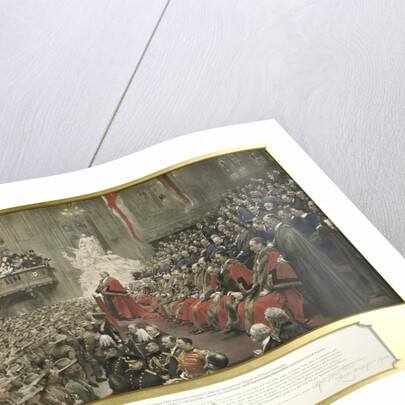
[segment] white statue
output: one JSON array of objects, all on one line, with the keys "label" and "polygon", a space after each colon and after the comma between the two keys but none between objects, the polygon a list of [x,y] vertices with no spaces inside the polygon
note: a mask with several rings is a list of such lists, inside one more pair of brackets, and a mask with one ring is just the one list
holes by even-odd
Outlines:
[{"label": "white statue", "polygon": [[85,235],[87,234],[82,234],[79,241],[78,246],[79,249],[86,249],[88,253],[88,256],[92,257],[96,257],[105,255],[105,253],[101,246],[99,242],[93,235],[89,236]]},{"label": "white statue", "polygon": [[[78,249],[73,249],[74,257],[69,255],[65,252],[62,252],[62,256],[70,262],[72,266],[82,271],[80,278],[80,282],[84,297],[90,297],[97,288],[99,280],[98,276],[101,271],[108,272],[110,276],[119,279],[124,285],[134,282],[133,273],[141,271],[142,267],[141,263],[137,260],[125,258],[115,254],[111,251],[107,251],[107,256],[103,251],[101,255],[91,256],[88,247],[92,245],[92,240],[88,244],[88,239],[96,240],[94,237],[88,237],[82,235]],[[101,252],[94,249],[92,253]]]}]

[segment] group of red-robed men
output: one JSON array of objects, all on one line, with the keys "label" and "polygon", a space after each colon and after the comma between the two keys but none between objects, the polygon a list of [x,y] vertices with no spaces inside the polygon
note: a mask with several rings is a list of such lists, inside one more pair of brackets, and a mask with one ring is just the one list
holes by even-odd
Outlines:
[{"label": "group of red-robed men", "polygon": [[150,317],[151,310],[177,322],[193,323],[195,335],[209,329],[222,329],[226,332],[243,331],[250,333],[249,327],[255,323],[268,324],[264,316],[264,308],[274,307],[283,309],[292,320],[307,323],[310,312],[304,314],[304,306],[320,313],[322,322],[371,309],[375,307],[400,302],[399,298],[320,211],[287,175],[276,169],[261,178],[254,178],[245,186],[234,189],[224,197],[218,209],[207,214],[205,221],[196,224],[196,229],[186,229],[159,242],[156,254],[145,266],[142,277],[136,289],[136,303],[129,297],[124,288],[116,285],[116,281],[106,279],[100,283],[100,292],[104,292],[105,303],[98,297],[101,305],[109,308],[114,318],[130,319],[131,316]]},{"label": "group of red-robed men", "polygon": [[157,317],[158,314],[150,312],[135,302],[126,289],[118,280],[112,277],[106,272],[101,272],[99,284],[96,290],[96,294],[92,294],[98,305],[105,314],[108,322],[114,326],[123,339],[127,339],[125,335],[116,320],[130,320],[138,318],[143,318],[145,319]]},{"label": "group of red-robed men", "polygon": [[[104,297],[105,312],[110,312],[114,318],[130,319],[137,317],[145,318],[159,315],[180,322],[185,322],[194,325],[190,333],[199,334],[211,329],[222,330],[226,333],[245,331],[250,335],[252,325],[257,324],[271,325],[264,316],[265,308],[280,308],[294,321],[305,324],[310,322],[304,311],[304,304],[309,302],[326,318],[334,319],[371,308],[370,302],[355,291],[356,287],[346,282],[346,278],[331,261],[296,230],[274,217],[275,244],[269,244],[263,237],[254,237],[249,240],[250,250],[255,254],[253,268],[249,269],[232,257],[224,247],[218,247],[211,261],[202,255],[196,263],[183,265],[180,272],[176,270],[169,274],[164,275],[159,285],[155,285],[155,291],[145,291],[139,292],[136,303],[117,280],[110,278],[107,273],[103,273],[99,288]],[[280,245],[283,254],[277,249]]]},{"label": "group of red-robed men", "polygon": [[[304,297],[298,289],[301,283],[291,266],[281,258],[279,250],[267,245],[267,241],[260,237],[256,237],[249,241],[250,249],[256,254],[253,269],[249,269],[235,259],[231,255],[224,247],[217,250],[211,262],[202,256],[196,264],[182,266],[181,272],[175,271],[170,275],[164,276],[157,293],[143,291],[138,297],[138,303],[144,305],[150,305],[163,316],[179,322],[192,323],[194,328],[189,332],[196,334],[202,333],[210,329],[217,330],[222,330],[226,333],[244,331],[249,335],[251,326],[256,323],[269,324],[264,315],[264,310],[269,307],[274,307],[282,309],[294,320],[303,323],[309,322],[304,313]],[[172,295],[173,285],[178,293]]]},{"label": "group of red-robed men", "polygon": [[[189,333],[200,334],[210,329],[223,330],[227,333],[245,331],[248,335],[253,324],[259,323],[271,326],[264,315],[265,308],[280,308],[293,320],[305,324],[310,322],[304,311],[304,304],[309,303],[324,317],[324,322],[373,308],[367,296],[360,293],[361,283],[350,283],[350,279],[304,236],[290,225],[273,216],[270,221],[275,233],[274,245],[261,237],[254,237],[249,240],[249,248],[255,255],[251,270],[235,259],[231,257],[231,253],[221,246],[215,252],[211,261],[202,255],[193,265],[186,264],[181,267],[182,273],[176,270],[169,274],[164,275],[159,285],[155,285],[155,291],[142,291],[138,295],[136,303],[121,284],[106,273],[101,273],[102,278],[98,290],[104,297],[104,301],[97,297],[100,306],[113,321],[119,319],[147,318],[157,316],[156,312],[169,319],[193,324],[193,329]],[[379,287],[378,280],[371,279],[372,287]],[[141,306],[151,305],[153,310]]]}]

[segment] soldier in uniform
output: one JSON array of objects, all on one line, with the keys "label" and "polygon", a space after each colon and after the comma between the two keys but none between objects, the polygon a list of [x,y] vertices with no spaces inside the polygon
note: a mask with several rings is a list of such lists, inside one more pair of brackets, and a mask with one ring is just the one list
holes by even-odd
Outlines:
[{"label": "soldier in uniform", "polygon": [[208,352],[207,350],[200,350],[194,348],[193,343],[191,339],[186,337],[181,337],[177,339],[177,346],[184,351],[179,355],[178,359],[179,367],[179,372],[181,373],[181,377],[186,378],[186,379],[196,377],[204,374],[205,359]]},{"label": "soldier in uniform", "polygon": [[82,369],[80,365],[76,359],[71,360],[67,358],[63,358],[58,360],[54,364],[54,366],[57,370],[59,375],[62,379],[64,386],[78,396],[84,403],[92,401],[98,399],[98,398],[90,384],[87,383],[83,378],[83,373]]},{"label": "soldier in uniform", "polygon": [[145,368],[144,360],[138,355],[131,354],[127,354],[122,356],[122,360],[126,363],[127,369],[125,372],[126,377],[129,384],[130,390],[138,390],[155,386],[164,384],[163,378],[156,373],[152,371]]},{"label": "soldier in uniform", "polygon": [[[82,368],[89,382],[93,387],[97,387],[98,385],[96,382],[94,374],[97,374],[93,371],[98,365],[95,359],[90,356],[88,356],[78,339],[71,332],[68,324],[62,324],[57,327],[59,333],[65,336],[65,344],[73,348],[75,352],[75,357]],[[63,358],[64,356],[57,358]]]},{"label": "soldier in uniform", "polygon": [[82,336],[84,345],[84,357],[86,361],[90,364],[93,372],[96,378],[96,382],[102,382],[107,380],[103,376],[103,372],[96,358],[96,357],[100,357],[100,352],[101,352],[98,339],[99,335],[94,330],[94,325],[89,322],[84,322],[83,326],[85,330]]},{"label": "soldier in uniform", "polygon": [[125,371],[127,367],[123,360],[122,361],[121,354],[122,354],[118,348],[114,346],[108,346],[104,348],[105,364],[106,373],[108,378],[112,375],[121,375],[121,376],[125,375]]},{"label": "soldier in uniform", "polygon": [[42,376],[41,380],[38,381],[38,385],[42,386],[44,388],[41,394],[40,404],[49,405],[58,405],[64,403],[67,405],[82,405],[83,401],[79,399],[79,397],[70,390],[65,387],[59,383],[59,379],[58,372],[53,369]]},{"label": "soldier in uniform", "polygon": [[50,345],[53,346],[50,352],[50,356],[53,361],[66,357],[70,359],[74,359],[77,358],[77,354],[75,350],[72,346],[66,344],[66,335],[54,335],[49,342]]},{"label": "soldier in uniform", "polygon": [[7,404],[12,405],[10,404],[27,405],[36,405],[40,404],[41,394],[40,394],[43,389],[44,388],[39,386],[33,385],[29,385],[22,390],[18,393],[19,397],[17,402],[15,399],[14,399],[9,402],[3,402],[0,396],[0,404]]},{"label": "soldier in uniform", "polygon": [[29,341],[24,345],[22,346],[23,354],[24,359],[25,359],[30,363],[34,362],[35,360],[44,356],[45,352],[39,347],[38,346],[38,342],[36,341]]},{"label": "soldier in uniform", "polygon": [[11,378],[4,377],[0,379],[0,404],[3,405],[13,405],[16,403],[17,399],[17,393],[13,390],[11,382]]},{"label": "soldier in uniform", "polygon": [[146,346],[147,355],[146,356],[147,368],[163,378],[166,381],[170,379],[178,377],[177,368],[178,370],[178,362],[176,358],[171,354],[166,352],[162,352],[159,345],[155,342],[148,342]]}]

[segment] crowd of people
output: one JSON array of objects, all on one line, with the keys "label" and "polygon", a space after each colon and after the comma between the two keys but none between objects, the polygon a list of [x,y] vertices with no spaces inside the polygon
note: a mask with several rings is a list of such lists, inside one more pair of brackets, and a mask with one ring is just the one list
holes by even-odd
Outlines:
[{"label": "crowd of people", "polygon": [[78,299],[63,302],[12,318],[6,318],[0,321],[0,340],[3,348],[8,348],[0,352],[0,404],[9,404],[78,405],[98,399],[97,388],[106,381],[110,388],[109,393],[115,394],[178,381],[208,374],[228,366],[229,361],[226,355],[195,348],[190,337],[177,337],[164,333],[156,326],[140,321],[128,324],[124,340],[119,334],[117,330],[105,321],[104,316],[92,299]]},{"label": "crowd of people", "polygon": [[[14,317],[5,318],[0,321],[0,339],[3,349],[0,354],[0,404],[36,404],[41,403],[48,404],[77,404],[81,403],[73,392],[61,385],[60,377],[70,372],[77,373],[78,385],[85,399],[91,400],[96,398],[91,383],[96,384],[96,374],[101,377],[93,357],[89,362],[83,339],[84,323],[96,320],[91,314],[95,308],[88,300],[72,300],[45,307]],[[65,361],[60,359],[66,359],[75,364],[76,371],[61,366]]]},{"label": "crowd of people", "polygon": [[278,308],[286,312],[290,319],[311,326],[370,309],[382,302],[374,297],[381,297],[385,303],[396,303],[398,298],[371,267],[300,188],[285,174],[275,170],[260,178],[252,178],[247,185],[239,187],[225,195],[218,206],[194,226],[158,242],[155,256],[145,267],[142,279],[133,284],[133,289],[140,304],[151,306],[164,317],[177,323],[188,323],[194,325],[190,333],[199,334],[211,330],[221,330],[225,333],[245,331],[250,336],[252,325],[259,323],[271,327],[264,314],[266,308]]},{"label": "crowd of people", "polygon": [[44,265],[48,266],[50,259],[46,258],[41,255],[37,254],[34,250],[30,249],[28,252],[24,252],[20,254],[16,253],[1,254],[0,265],[0,276],[12,274],[16,271],[30,268],[38,266]]},{"label": "crowd of people", "polygon": [[[0,404],[80,404],[97,399],[97,386],[107,381],[113,394],[136,390],[204,375],[228,367],[229,360],[226,354],[195,347],[192,337],[209,331],[227,334],[246,334],[260,347],[253,355],[259,355],[310,330],[314,326],[355,313],[398,302],[398,298],[302,190],[284,173],[273,169],[262,178],[251,178],[248,184],[238,187],[225,195],[217,206],[194,226],[159,241],[153,259],[144,264],[141,278],[132,282],[128,289],[113,287],[119,283],[106,272],[102,272],[98,295],[104,297],[105,315],[95,304],[103,298],[73,300],[42,308],[21,316],[0,320],[0,339],[5,350],[0,353]],[[131,322],[123,335],[104,316],[109,313],[118,320],[130,318],[121,307],[133,308],[140,313],[153,313],[161,316],[173,325],[188,325],[191,331],[185,336],[174,336],[145,321]],[[130,303],[130,299],[136,301],[138,308]]]}]

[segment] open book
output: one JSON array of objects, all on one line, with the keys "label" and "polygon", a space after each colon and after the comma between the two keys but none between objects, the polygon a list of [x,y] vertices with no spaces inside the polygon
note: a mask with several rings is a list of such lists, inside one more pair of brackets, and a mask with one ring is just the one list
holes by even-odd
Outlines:
[{"label": "open book", "polygon": [[273,120],[204,131],[178,138],[104,165],[78,172],[0,186],[0,337],[3,342],[0,360],[0,404],[78,404],[94,402],[109,404],[299,404],[330,403],[375,380],[391,375],[404,369],[405,295],[405,261],[398,253]]}]

